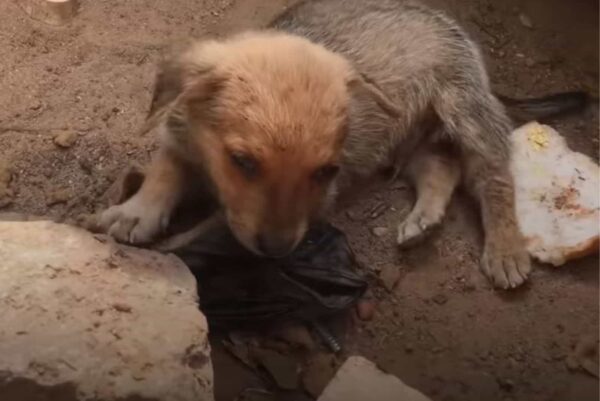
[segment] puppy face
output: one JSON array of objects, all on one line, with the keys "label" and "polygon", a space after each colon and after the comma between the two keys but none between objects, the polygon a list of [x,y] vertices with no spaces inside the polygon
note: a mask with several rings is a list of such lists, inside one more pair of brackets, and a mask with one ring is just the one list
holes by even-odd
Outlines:
[{"label": "puppy face", "polygon": [[326,202],[340,168],[342,147],[345,139],[352,85],[357,81],[356,75],[346,60],[301,38],[275,33],[261,33],[241,36],[222,43],[212,42],[201,44],[184,56],[181,103],[186,126],[185,143],[192,153],[196,152],[210,175],[232,231],[243,245],[257,254],[279,257],[290,253],[302,239],[312,219],[317,216]]}]

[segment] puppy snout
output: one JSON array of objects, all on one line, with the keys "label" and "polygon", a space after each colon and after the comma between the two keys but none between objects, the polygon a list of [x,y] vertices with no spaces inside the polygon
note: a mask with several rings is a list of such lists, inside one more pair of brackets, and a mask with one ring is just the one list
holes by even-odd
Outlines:
[{"label": "puppy snout", "polygon": [[291,238],[278,235],[268,235],[263,233],[258,235],[256,239],[256,246],[259,251],[266,256],[276,258],[285,256],[293,251],[296,243],[295,238]]}]

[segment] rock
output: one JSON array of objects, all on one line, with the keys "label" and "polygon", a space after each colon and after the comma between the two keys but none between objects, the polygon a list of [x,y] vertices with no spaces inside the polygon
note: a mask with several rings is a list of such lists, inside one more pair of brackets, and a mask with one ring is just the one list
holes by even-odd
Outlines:
[{"label": "rock", "polygon": [[416,390],[408,386],[395,376],[387,374],[378,369],[371,361],[359,356],[353,356],[348,358],[339,370],[333,379],[327,386],[317,401],[363,401],[367,400],[386,401],[432,401]]},{"label": "rock", "polygon": [[523,26],[528,28],[531,29],[534,27],[530,17],[523,13],[522,13],[520,14],[519,15],[519,20]]},{"label": "rock", "polygon": [[318,353],[311,356],[307,362],[302,377],[302,382],[305,390],[312,396],[316,398],[320,395],[336,373],[336,360],[334,354]]},{"label": "rock", "polygon": [[400,278],[400,271],[398,267],[391,265],[386,265],[381,271],[379,277],[383,285],[387,290],[391,292],[396,286]]},{"label": "rock", "polygon": [[85,400],[122,401],[143,400],[186,401],[213,400],[212,371],[207,323],[197,306],[197,289],[194,277],[179,259],[150,251],[117,245],[112,240],[100,241],[84,230],[47,221],[0,222],[0,366],[0,399],[15,401],[48,400],[74,401]]},{"label": "rock", "polygon": [[373,235],[377,237],[381,237],[385,235],[389,230],[388,228],[384,227],[374,227],[371,231]]},{"label": "rock", "polygon": [[530,58],[526,58],[525,61],[525,65],[530,68],[535,66],[536,63],[534,59]]},{"label": "rock", "polygon": [[62,131],[53,137],[54,144],[62,148],[69,148],[74,145],[77,140],[77,133],[73,131],[67,130],[69,131]]},{"label": "rock", "polygon": [[69,22],[73,17],[76,11],[77,5],[77,0],[23,0],[21,6],[28,15],[33,19],[41,21],[50,25],[63,25]]},{"label": "rock", "polygon": [[56,189],[48,191],[46,198],[46,202],[47,206],[52,206],[58,204],[67,202],[71,196],[70,191],[61,187],[60,189]]}]

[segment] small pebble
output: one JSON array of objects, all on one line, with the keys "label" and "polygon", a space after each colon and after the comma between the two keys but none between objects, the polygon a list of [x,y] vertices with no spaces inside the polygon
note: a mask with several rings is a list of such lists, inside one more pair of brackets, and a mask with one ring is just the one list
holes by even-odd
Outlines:
[{"label": "small pebble", "polygon": [[127,313],[129,313],[132,311],[132,307],[130,305],[122,303],[115,303],[114,302],[113,307],[116,311]]},{"label": "small pebble", "polygon": [[356,213],[350,210],[348,210],[347,212],[346,210],[346,215],[349,220],[356,221],[357,219]]},{"label": "small pebble", "polygon": [[54,137],[54,144],[62,148],[69,148],[74,145],[77,140],[77,135],[75,132],[71,131],[63,131],[59,133]]},{"label": "small pebble", "polygon": [[446,296],[443,294],[438,294],[433,297],[433,300],[436,304],[440,305],[445,304],[448,300],[447,296]]},{"label": "small pebble", "polygon": [[536,63],[535,62],[532,58],[526,58],[525,60],[525,64],[526,66],[531,68],[531,67],[535,66]]},{"label": "small pebble", "polygon": [[374,227],[371,231],[373,235],[377,237],[381,237],[383,236],[389,231],[388,228],[384,227]]},{"label": "small pebble", "polygon": [[498,385],[505,391],[510,392],[514,389],[514,383],[512,380],[508,379],[498,378],[497,381],[498,381]]},{"label": "small pebble", "polygon": [[70,194],[68,190],[64,189],[55,189],[57,190],[52,190],[47,193],[47,195],[46,202],[47,206],[51,206],[62,203],[66,203],[70,197]]},{"label": "small pebble", "polygon": [[374,300],[370,299],[362,299],[357,302],[356,308],[357,314],[360,320],[365,321],[371,321],[374,317],[376,306]]},{"label": "small pebble", "polygon": [[522,25],[530,29],[534,28],[533,27],[533,24],[530,18],[526,14],[522,13],[520,14],[519,15],[519,19]]},{"label": "small pebble", "polygon": [[0,162],[0,184],[8,185],[11,181],[12,177],[12,173],[11,168],[7,162]]},{"label": "small pebble", "polygon": [[79,165],[84,172],[88,174],[92,173],[93,167],[92,163],[89,159],[85,158],[79,158],[78,161]]},{"label": "small pebble", "polygon": [[400,278],[400,271],[398,267],[393,265],[389,265],[384,267],[381,271],[379,276],[381,281],[383,285],[387,290],[391,292],[396,286]]}]

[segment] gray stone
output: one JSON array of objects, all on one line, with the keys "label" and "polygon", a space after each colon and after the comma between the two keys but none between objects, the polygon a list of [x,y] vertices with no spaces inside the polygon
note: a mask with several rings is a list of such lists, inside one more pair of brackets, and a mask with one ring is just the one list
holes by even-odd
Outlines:
[{"label": "gray stone", "polygon": [[408,386],[395,376],[387,374],[378,369],[371,361],[359,356],[353,356],[348,358],[317,400],[320,401],[432,401],[416,390]]},{"label": "gray stone", "polygon": [[46,221],[0,222],[0,400],[23,401],[135,400],[186,401],[213,401],[213,377],[207,333],[207,323],[197,306],[196,282],[186,266],[174,256],[118,245],[106,237],[95,236],[81,229]]}]

